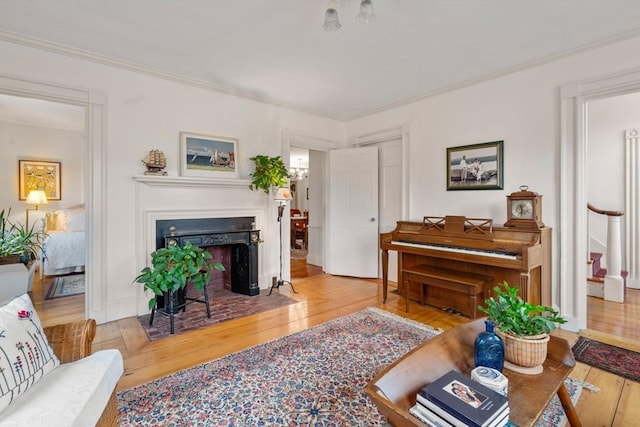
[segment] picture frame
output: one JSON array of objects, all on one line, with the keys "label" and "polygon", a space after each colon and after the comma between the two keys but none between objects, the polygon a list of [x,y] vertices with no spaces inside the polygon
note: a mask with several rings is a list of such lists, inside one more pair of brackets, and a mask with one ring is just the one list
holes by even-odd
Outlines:
[{"label": "picture frame", "polygon": [[238,140],[234,138],[209,135],[186,132],[180,132],[180,176],[191,177],[224,178],[238,178],[237,160]]},{"label": "picture frame", "polygon": [[447,191],[468,190],[486,190],[503,189],[503,178],[504,174],[503,165],[503,147],[504,141],[495,141],[483,143],[453,147],[447,148]]},{"label": "picture frame", "polygon": [[62,189],[61,182],[61,162],[34,160],[24,160],[18,160],[19,184],[18,191],[19,201],[25,201],[30,191],[41,189],[45,191],[46,196],[49,201],[60,201]]}]

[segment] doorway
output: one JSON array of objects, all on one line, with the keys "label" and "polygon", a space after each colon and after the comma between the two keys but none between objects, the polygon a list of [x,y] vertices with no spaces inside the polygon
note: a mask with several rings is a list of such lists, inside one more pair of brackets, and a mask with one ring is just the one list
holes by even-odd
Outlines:
[{"label": "doorway", "polygon": [[587,227],[587,131],[587,102],[640,91],[640,74],[635,70],[627,70],[618,73],[589,80],[570,83],[561,87],[560,121],[561,139],[560,147],[561,153],[560,176],[561,180],[559,205],[560,209],[560,220],[559,229],[563,231],[559,244],[560,260],[564,260],[559,267],[559,284],[565,284],[556,287],[555,301],[559,301],[560,311],[568,322],[563,328],[573,331],[585,330],[587,326],[587,297],[586,286],[566,286],[571,283],[582,284],[586,283],[587,237],[585,231]]},{"label": "doorway", "polygon": [[[16,168],[5,168],[0,177],[4,188],[16,189],[23,193],[38,186],[48,198],[41,200],[42,204],[35,208],[19,198],[16,191],[5,191],[0,197],[0,206],[12,209],[12,223],[27,224],[28,228],[49,234],[43,243],[46,248],[54,234],[61,239],[68,237],[63,232],[66,225],[62,217],[58,222],[53,219],[54,213],[62,213],[66,207],[84,205],[84,185],[85,119],[86,113],[84,107],[45,100],[5,94],[0,94],[0,136],[3,152],[9,162],[22,161],[27,169],[19,172],[20,180],[15,177]],[[31,262],[30,288],[35,306],[51,306],[56,298],[70,294],[77,295],[84,294],[83,288],[85,283],[83,272],[75,271],[84,269],[84,259],[77,262],[85,248],[81,247],[78,255],[70,255],[56,251],[46,259],[48,277],[43,275],[45,259],[41,254]],[[32,176],[28,173],[37,163],[59,165],[57,178],[61,188],[54,188],[43,184],[42,178],[30,180],[29,176],[39,177],[36,166]],[[62,303],[55,301],[55,306],[84,314],[84,298],[61,299]],[[73,223],[78,233],[84,232],[84,214]],[[71,268],[60,269],[74,263],[74,275],[69,274]],[[74,239],[75,244],[84,245],[79,239]],[[13,181],[18,181],[28,189],[19,188],[18,182]]]},{"label": "doorway", "polygon": [[77,89],[73,87],[0,75],[0,94],[14,96],[29,99],[49,101],[64,105],[70,105],[82,108],[84,113],[84,148],[82,160],[86,166],[83,170],[83,188],[82,192],[86,213],[85,223],[86,233],[85,245],[86,249],[85,292],[83,301],[84,309],[84,318],[93,318],[99,324],[107,321],[106,300],[107,302],[106,271],[103,264],[97,261],[104,259],[107,241],[103,238],[105,230],[98,219],[105,211],[105,185],[103,173],[106,167],[106,159],[103,152],[104,143],[106,100],[106,95],[102,92],[94,90]]}]

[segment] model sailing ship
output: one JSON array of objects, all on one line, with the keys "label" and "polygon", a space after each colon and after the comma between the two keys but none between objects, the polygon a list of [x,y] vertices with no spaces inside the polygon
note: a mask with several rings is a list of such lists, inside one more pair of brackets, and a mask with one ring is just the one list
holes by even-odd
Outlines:
[{"label": "model sailing ship", "polygon": [[166,158],[164,154],[161,150],[153,149],[145,157],[142,161],[148,169],[143,173],[146,175],[167,175],[167,172],[163,170],[166,166]]}]

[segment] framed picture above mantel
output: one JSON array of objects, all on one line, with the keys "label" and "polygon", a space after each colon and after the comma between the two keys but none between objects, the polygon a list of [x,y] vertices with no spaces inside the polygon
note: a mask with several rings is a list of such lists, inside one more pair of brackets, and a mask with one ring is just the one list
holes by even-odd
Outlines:
[{"label": "framed picture above mantel", "polygon": [[216,136],[185,132],[180,132],[180,170],[181,176],[190,177],[215,178],[238,178],[237,160],[238,140],[234,138]]},{"label": "framed picture above mantel", "polygon": [[496,141],[483,143],[447,148],[447,191],[464,190],[480,190],[503,189],[503,141]]}]

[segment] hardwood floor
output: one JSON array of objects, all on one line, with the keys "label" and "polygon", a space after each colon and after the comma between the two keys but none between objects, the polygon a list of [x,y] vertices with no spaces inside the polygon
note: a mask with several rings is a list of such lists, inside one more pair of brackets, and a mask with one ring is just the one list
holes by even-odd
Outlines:
[{"label": "hardwood floor", "polygon": [[[288,285],[277,290],[295,299],[299,303],[258,314],[214,325],[205,329],[150,342],[136,318],[132,317],[100,325],[93,345],[94,351],[107,348],[117,348],[123,353],[125,372],[118,385],[117,390],[129,388],[182,369],[293,333],[330,320],[373,306],[445,330],[468,321],[467,318],[412,302],[409,313],[404,312],[404,300],[392,292],[383,305],[380,280],[367,280],[323,274],[320,268],[296,261],[292,265],[293,282],[298,293],[294,294]],[[601,391],[596,394],[584,389],[577,405],[577,411],[584,426],[634,426],[640,418],[640,384],[578,362],[571,375],[600,387]],[[640,351],[640,338],[617,338],[605,333],[607,327],[632,335],[640,330],[638,291],[628,291],[627,295],[637,307],[628,309],[620,304],[589,300],[589,312],[595,314],[589,321],[590,330],[580,334]],[[83,318],[83,295],[44,301],[44,296],[50,280],[43,281],[34,283],[33,301],[44,325],[50,325]],[[578,335],[567,331],[557,331],[572,343]]]}]

